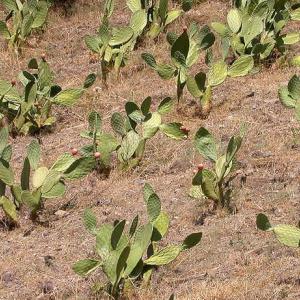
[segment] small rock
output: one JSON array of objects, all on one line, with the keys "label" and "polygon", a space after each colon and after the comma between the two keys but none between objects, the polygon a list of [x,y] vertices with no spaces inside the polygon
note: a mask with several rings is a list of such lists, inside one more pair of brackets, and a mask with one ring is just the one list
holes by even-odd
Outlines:
[{"label": "small rock", "polygon": [[253,92],[250,93],[245,96],[248,98],[256,96],[255,95],[255,93]]},{"label": "small rock", "polygon": [[272,152],[266,151],[257,150],[257,151],[252,152],[251,156],[255,158],[265,158],[270,157],[274,154],[270,153]]},{"label": "small rock", "polygon": [[9,271],[6,271],[2,273],[1,276],[1,281],[3,281],[6,285],[14,281],[14,275],[13,273]]},{"label": "small rock", "polygon": [[68,216],[68,212],[67,212],[63,210],[59,210],[55,212],[55,215],[61,218],[62,217],[66,216],[67,214]]},{"label": "small rock", "polygon": [[53,256],[47,255],[48,256],[44,256],[44,261],[46,266],[51,267],[49,266],[53,266],[53,262],[54,258]]},{"label": "small rock", "polygon": [[46,294],[51,294],[54,290],[54,285],[52,281],[44,281],[46,282],[42,283],[41,288],[43,293]]}]

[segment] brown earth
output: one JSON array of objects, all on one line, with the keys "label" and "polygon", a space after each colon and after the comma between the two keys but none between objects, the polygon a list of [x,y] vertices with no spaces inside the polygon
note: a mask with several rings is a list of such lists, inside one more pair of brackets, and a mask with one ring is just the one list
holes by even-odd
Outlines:
[{"label": "brown earth", "polygon": [[[183,254],[173,263],[156,271],[150,290],[138,290],[133,299],[168,299],[173,292],[180,299],[248,299],[300,299],[300,266],[299,251],[281,246],[273,236],[257,231],[255,224],[256,215],[261,212],[268,214],[273,222],[295,224],[299,221],[299,178],[300,164],[298,124],[292,111],[283,108],[277,97],[278,87],[287,84],[289,79],[297,70],[282,64],[276,63],[258,74],[237,79],[230,79],[214,92],[214,108],[206,121],[192,116],[192,101],[186,93],[185,115],[174,112],[168,119],[182,122],[191,129],[191,138],[200,126],[205,126],[225,145],[232,134],[236,133],[243,122],[248,123],[248,131],[242,148],[238,156],[240,169],[247,175],[246,183],[242,186],[239,177],[235,183],[234,203],[237,213],[231,214],[221,211],[207,216],[208,205],[187,196],[194,168],[201,160],[192,147],[192,138],[181,142],[173,142],[160,135],[150,141],[142,164],[135,170],[125,174],[115,169],[106,181],[93,174],[81,181],[69,184],[66,198],[47,202],[41,217],[47,226],[34,225],[23,216],[20,228],[9,231],[4,228],[0,231],[0,299],[101,299],[106,297],[93,294],[91,290],[92,284],[102,279],[101,272],[83,280],[72,271],[71,266],[76,260],[93,256],[94,239],[86,233],[82,221],[82,215],[85,208],[90,206],[97,216],[99,223],[110,222],[116,219],[131,219],[138,213],[143,214],[145,209],[141,191],[145,182],[151,183],[161,197],[163,208],[171,215],[171,226],[166,242],[180,242],[187,234],[197,231],[203,231],[203,238],[200,245]],[[43,153],[43,163],[49,165],[61,153],[84,143],[79,137],[80,131],[86,127],[86,114],[92,109],[97,109],[103,117],[105,128],[109,129],[109,117],[112,112],[122,110],[127,99],[135,98],[139,103],[150,94],[157,104],[163,97],[175,94],[175,83],[164,81],[142,63],[140,55],[144,50],[154,53],[162,60],[167,57],[167,48],[162,35],[157,44],[147,41],[133,54],[128,66],[123,69],[119,80],[111,76],[108,91],[90,89],[79,105],[71,109],[57,109],[55,113],[59,116],[59,121],[53,133],[40,134]],[[95,31],[99,23],[100,1],[80,1],[71,16],[65,17],[61,10],[51,11],[47,28],[43,34],[33,36],[19,58],[7,50],[4,43],[0,44],[0,77],[11,81],[20,70],[24,69],[29,58],[38,57],[45,52],[48,60],[56,75],[56,80],[65,87],[79,85],[88,73],[97,70],[97,63],[90,63],[90,55],[83,42],[83,37]],[[203,25],[224,17],[228,6],[225,1],[203,1],[171,28],[179,32],[182,26],[194,20]],[[13,164],[20,169],[25,149],[33,137],[18,137],[12,141],[15,155]],[[126,23],[125,1],[119,1],[116,23]],[[54,215],[59,209],[67,212],[62,216]],[[292,53],[298,53],[300,48],[293,48]]]}]

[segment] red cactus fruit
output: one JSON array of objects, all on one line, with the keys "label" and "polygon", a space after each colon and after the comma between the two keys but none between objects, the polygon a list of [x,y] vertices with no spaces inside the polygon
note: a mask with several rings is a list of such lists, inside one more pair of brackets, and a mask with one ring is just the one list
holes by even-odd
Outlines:
[{"label": "red cactus fruit", "polygon": [[203,164],[199,164],[198,167],[197,167],[199,172],[200,172],[204,169],[204,165]]},{"label": "red cactus fruit", "polygon": [[101,155],[100,152],[95,152],[94,155],[95,158],[98,159],[102,156]]},{"label": "red cactus fruit", "polygon": [[71,149],[71,154],[74,156],[78,154],[78,149],[74,148]]}]

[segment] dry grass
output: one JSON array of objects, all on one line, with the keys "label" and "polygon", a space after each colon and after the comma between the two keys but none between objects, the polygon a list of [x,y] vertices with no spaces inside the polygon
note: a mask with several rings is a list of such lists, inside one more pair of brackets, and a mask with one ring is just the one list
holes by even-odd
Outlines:
[{"label": "dry grass", "polygon": [[[1,230],[0,265],[0,299],[98,299],[90,290],[92,283],[102,278],[100,273],[87,280],[82,279],[73,273],[71,266],[76,260],[93,254],[93,238],[87,235],[82,224],[82,212],[87,207],[91,207],[102,224],[120,218],[132,218],[135,214],[144,212],[141,190],[143,183],[147,181],[153,185],[161,197],[164,209],[170,213],[172,221],[168,241],[179,242],[187,234],[194,231],[202,231],[204,235],[201,245],[184,254],[170,266],[161,269],[154,275],[152,287],[147,291],[139,289],[133,299],[167,299],[174,292],[179,299],[231,300],[242,299],[298,299],[300,295],[300,268],[299,251],[282,247],[269,235],[259,232],[255,228],[255,215],[260,212],[266,212],[275,223],[284,222],[295,224],[299,221],[299,144],[295,145],[291,129],[300,128],[292,113],[281,106],[277,97],[278,86],[285,84],[296,70],[291,68],[281,68],[277,65],[254,76],[229,80],[214,92],[215,107],[208,119],[204,120],[175,113],[169,119],[181,121],[191,129],[191,137],[200,126],[205,126],[225,143],[231,135],[237,131],[242,122],[247,122],[249,126],[246,140],[239,154],[240,167],[248,176],[244,187],[237,180],[234,201],[238,214],[230,215],[221,212],[207,217],[202,225],[201,218],[208,208],[204,205],[186,196],[192,177],[193,166],[202,160],[193,150],[191,140],[173,143],[159,135],[149,143],[144,163],[132,173],[124,174],[114,169],[109,179],[103,181],[93,174],[80,182],[70,185],[66,198],[48,202],[41,218],[49,222],[49,227],[34,226],[24,217],[20,228],[9,232]],[[142,51],[155,52],[162,60],[167,56],[163,38],[156,44],[147,41],[143,47],[134,53],[130,65],[123,70],[120,80],[110,77],[110,90],[97,92],[90,91],[77,107],[67,110],[57,110],[60,120],[54,133],[41,136],[44,163],[49,164],[60,153],[84,142],[78,136],[85,124],[86,113],[94,107],[103,115],[105,127],[109,129],[109,117],[111,112],[123,109],[125,101],[133,96],[139,102],[150,94],[157,104],[162,97],[174,94],[174,83],[163,81],[144,65],[139,57]],[[99,1],[93,1],[88,4],[81,2],[72,16],[66,18],[57,11],[51,13],[48,26],[44,34],[30,39],[30,47],[23,49],[23,56],[17,58],[7,51],[4,44],[0,44],[0,63],[1,77],[11,79],[23,68],[30,57],[46,52],[51,66],[55,70],[57,81],[66,87],[80,84],[87,73],[97,70],[97,64],[89,64],[90,58],[82,39],[84,35],[93,32],[98,26]],[[207,1],[200,4],[179,23],[174,26],[174,30],[180,30],[181,26],[195,20],[202,24],[225,16],[225,1]],[[16,155],[14,165],[20,167],[25,147],[30,141],[31,137],[20,137],[12,141]],[[116,23],[126,22],[126,13],[120,9]],[[68,213],[61,219],[53,214],[62,207]],[[43,294],[46,282],[54,288],[50,294]],[[45,255],[53,257],[51,266],[45,265]],[[4,280],[8,273],[12,280]],[[120,0],[121,8],[126,5]]]}]

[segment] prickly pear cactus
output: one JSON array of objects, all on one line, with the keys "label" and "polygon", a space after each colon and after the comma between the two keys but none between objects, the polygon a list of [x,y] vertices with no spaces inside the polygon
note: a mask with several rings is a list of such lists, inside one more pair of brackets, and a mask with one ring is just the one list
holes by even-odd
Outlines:
[{"label": "prickly pear cactus", "polygon": [[281,87],[279,90],[279,98],[282,104],[286,107],[290,109],[294,109],[296,117],[297,120],[300,121],[300,78],[296,75],[294,75],[290,80],[287,87]]},{"label": "prickly pear cactus", "polygon": [[229,207],[231,190],[230,183],[234,178],[236,176],[229,176],[232,172],[234,168],[234,164],[236,157],[236,155],[242,145],[242,141],[245,133],[244,125],[240,130],[240,134],[231,138],[227,146],[226,153],[219,155],[219,148],[220,148],[215,139],[208,130],[203,127],[200,128],[197,132],[194,139],[194,145],[196,149],[203,157],[211,162],[214,166],[213,170],[206,169],[203,164],[200,164],[195,171],[195,175],[192,181],[193,188],[190,193],[191,196],[197,195],[196,197],[204,195],[206,197],[214,201],[216,207]]},{"label": "prickly pear cactus", "polygon": [[[8,13],[5,21],[0,21],[0,37],[4,38],[8,43],[9,46],[16,49],[17,52],[20,47],[26,40],[34,30],[43,27],[46,21],[48,13],[49,5],[48,1],[40,0],[25,1],[21,2],[22,1],[9,0],[11,1],[2,1],[3,4]],[[8,27],[6,22],[12,19],[12,26]]]},{"label": "prickly pear cactus", "polygon": [[151,97],[147,97],[142,103],[140,107],[134,102],[132,101],[127,102],[125,106],[126,117],[125,117],[118,113],[112,114],[111,123],[112,127],[116,134],[121,137],[120,146],[117,150],[117,157],[121,164],[121,168],[128,169],[137,166],[142,159],[144,154],[147,141],[156,135],[159,131],[168,137],[175,140],[180,140],[187,137],[187,133],[182,130],[182,124],[173,122],[174,123],[163,123],[163,116],[171,111],[173,106],[173,102],[171,98],[168,97],[162,100],[156,111],[151,111],[152,100]]},{"label": "prickly pear cactus", "polygon": [[103,11],[104,11],[100,27],[97,35],[87,35],[85,38],[85,44],[89,50],[98,55],[100,62],[101,72],[103,84],[106,89],[108,87],[107,82],[108,75],[113,68],[118,75],[121,68],[125,66],[129,57],[129,54],[133,51],[139,36],[140,36],[147,24],[147,16],[140,10],[134,12],[128,25],[123,27],[115,27],[110,24],[110,19],[113,13],[115,1],[107,0],[104,4]]},{"label": "prickly pear cactus", "polygon": [[95,162],[89,158],[82,158],[76,159],[71,155],[67,153],[61,155],[53,165],[49,168],[40,165],[41,150],[38,142],[34,140],[28,145],[26,156],[24,160],[19,182],[17,182],[17,177],[10,165],[10,161],[12,156],[12,147],[8,143],[9,133],[7,128],[2,128],[0,132],[0,205],[8,218],[14,223],[18,223],[19,216],[18,212],[21,206],[26,206],[30,212],[30,216],[33,221],[37,219],[38,213],[43,207],[43,200],[61,197],[66,193],[66,180],[81,179],[91,172]]},{"label": "prickly pear cactus", "polygon": [[56,118],[52,114],[52,105],[70,106],[75,105],[82,96],[85,90],[93,84],[96,78],[94,74],[88,75],[82,87],[78,88],[72,88],[64,90],[53,82],[54,78],[51,69],[44,56],[39,63],[36,59],[31,59],[28,64],[29,71],[24,71],[19,74],[20,81],[24,88],[21,93],[15,88],[15,82],[10,83],[5,81],[0,81],[0,99],[4,98],[0,103],[0,119],[5,117],[10,124],[11,131],[18,134],[25,134],[34,133],[44,128],[50,128],[56,122]]},{"label": "prickly pear cactus", "polygon": [[273,226],[271,225],[267,216],[263,214],[258,214],[256,220],[257,228],[264,231],[272,231],[280,243],[281,243],[289,247],[300,247],[300,230],[298,227],[289,225],[282,224]]},{"label": "prickly pear cactus", "polygon": [[159,243],[166,234],[169,226],[169,218],[167,214],[161,210],[161,202],[154,190],[149,184],[145,184],[144,189],[144,198],[147,209],[148,223],[143,225],[139,224],[139,216],[136,216],[133,220],[128,231],[125,230],[125,220],[114,222],[114,225],[109,224],[105,224],[98,227],[96,217],[88,208],[84,214],[84,223],[87,230],[96,237],[96,248],[99,258],[80,260],[73,265],[73,269],[79,276],[87,276],[96,270],[100,268],[107,277],[108,283],[105,290],[113,297],[117,299],[120,294],[124,292],[124,288],[129,282],[133,283],[137,281],[143,280],[148,282],[151,278],[151,274],[160,266],[168,264],[175,260],[182,252],[196,246],[200,241],[202,237],[202,233],[195,233],[188,235],[180,245],[170,245],[160,248]]},{"label": "prickly pear cactus", "polygon": [[225,81],[227,77],[234,77],[245,76],[252,70],[254,63],[252,56],[248,55],[243,55],[229,67],[223,60],[214,61],[211,59],[207,64],[209,68],[207,73],[203,72],[199,72],[195,76],[190,74],[189,71],[198,60],[202,50],[207,55],[211,52],[211,48],[215,41],[215,37],[208,26],[200,28],[193,22],[188,29],[184,29],[183,33],[179,36],[171,32],[167,33],[167,40],[171,46],[171,63],[167,64],[162,64],[158,63],[153,55],[149,53],[143,53],[142,58],[151,69],[155,70],[162,79],[168,80],[173,78],[177,86],[177,99],[179,102],[182,97],[185,86],[186,86],[191,95],[199,100],[200,115],[206,117],[210,112],[212,105],[212,89]]},{"label": "prickly pear cactus", "polygon": [[144,31],[149,38],[156,39],[164,30],[165,32],[166,27],[192,8],[193,2],[192,0],[186,0],[182,1],[181,9],[170,9],[170,5],[169,0],[150,1],[130,0],[126,0],[126,4],[133,14],[132,17],[137,15],[145,21],[140,28],[141,33]]},{"label": "prickly pear cactus", "polygon": [[292,21],[299,21],[299,10],[298,6],[291,3],[291,1],[272,1],[262,0],[258,1],[250,0],[245,1],[234,1],[234,7],[230,9],[227,15],[227,23],[214,22],[211,24],[214,31],[220,36],[223,59],[232,56],[238,58],[245,55],[249,55],[253,57],[256,62],[262,61],[268,59],[272,54],[275,49],[282,53],[286,51],[288,45],[294,44],[299,42],[300,38],[299,32],[290,32],[286,33],[285,27]]}]

